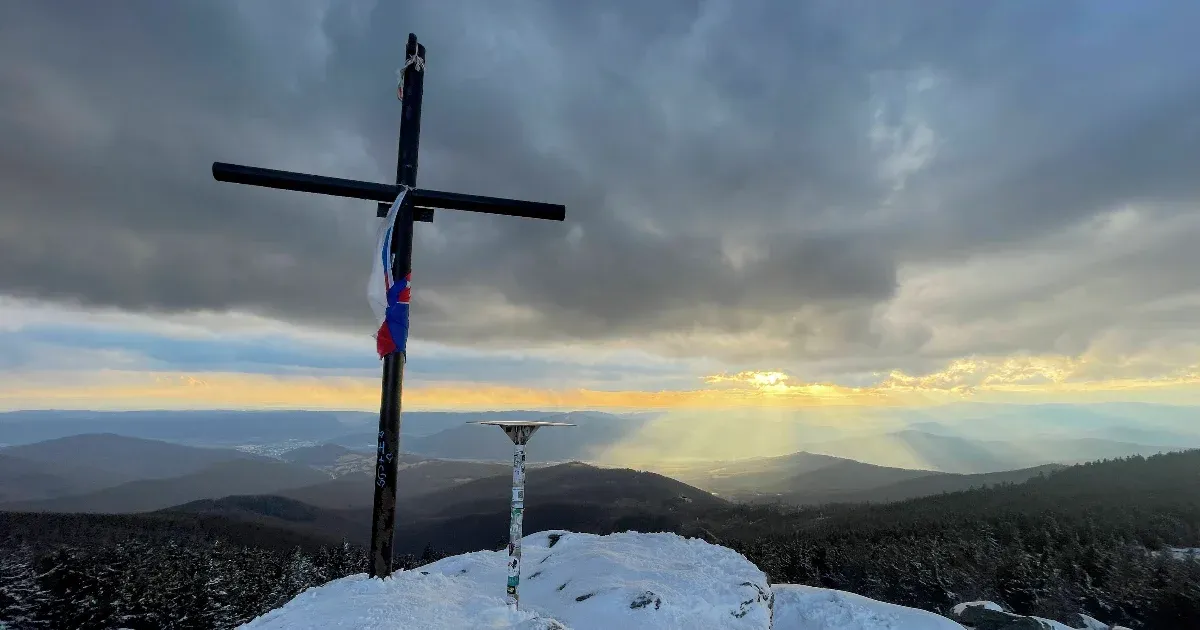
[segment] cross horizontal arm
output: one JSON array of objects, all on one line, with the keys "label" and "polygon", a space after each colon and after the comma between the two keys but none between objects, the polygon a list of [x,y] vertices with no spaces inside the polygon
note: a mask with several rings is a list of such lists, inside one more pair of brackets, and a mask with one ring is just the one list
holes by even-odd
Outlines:
[{"label": "cross horizontal arm", "polygon": [[212,164],[212,172],[215,180],[225,182],[359,199],[389,202],[394,201],[400,190],[397,186],[270,169],[217,162]]},{"label": "cross horizontal arm", "polygon": [[[213,177],[218,181],[390,203],[394,201],[400,190],[398,186],[225,163],[215,161],[212,166]],[[565,206],[561,205],[420,189],[410,191],[414,207],[459,210],[508,216],[563,221],[565,217]]]},{"label": "cross horizontal arm", "polygon": [[415,189],[411,193],[414,199],[414,205],[419,208],[424,207],[439,209],[459,210],[507,216],[558,221],[565,221],[565,205],[518,200],[423,189]]}]

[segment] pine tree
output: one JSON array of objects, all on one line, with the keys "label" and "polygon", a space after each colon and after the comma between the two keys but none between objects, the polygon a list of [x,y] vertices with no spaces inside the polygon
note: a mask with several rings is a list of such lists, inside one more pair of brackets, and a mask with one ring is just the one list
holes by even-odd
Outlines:
[{"label": "pine tree", "polygon": [[347,541],[343,540],[342,544],[337,546],[327,546],[319,549],[313,560],[319,568],[322,575],[326,576],[329,580],[333,580],[365,572],[365,552],[361,549],[353,546]]},{"label": "pine tree", "polygon": [[274,608],[281,606],[309,587],[323,584],[327,581],[320,568],[310,557],[297,547],[288,555],[287,559],[283,565],[281,577],[273,594]]},{"label": "pine tree", "polygon": [[237,575],[233,570],[226,544],[218,540],[208,546],[206,556],[203,560],[205,567],[204,573],[206,581],[203,587],[206,595],[206,605],[200,613],[198,626],[208,628],[227,628],[236,626],[240,621],[235,596],[238,586],[235,581]]},{"label": "pine tree", "polygon": [[33,628],[48,627],[38,616],[39,610],[48,607],[50,594],[43,589],[37,577],[33,551],[26,545],[21,545],[16,548],[0,553],[0,627],[23,628]]},{"label": "pine tree", "polygon": [[424,548],[419,558],[419,563],[422,565],[430,563],[438,559],[433,549],[431,544],[427,543]]},{"label": "pine tree", "polygon": [[97,588],[89,573],[92,560],[79,550],[63,547],[40,558],[37,564],[39,584],[51,596],[37,612],[37,617],[45,621],[51,628],[80,628],[103,627],[109,620],[103,602],[97,598]]}]

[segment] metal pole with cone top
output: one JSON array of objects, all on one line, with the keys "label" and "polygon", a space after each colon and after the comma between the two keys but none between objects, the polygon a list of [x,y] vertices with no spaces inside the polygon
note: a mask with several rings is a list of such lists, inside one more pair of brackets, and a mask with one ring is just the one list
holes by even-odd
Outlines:
[{"label": "metal pole with cone top", "polygon": [[524,490],[525,478],[526,446],[533,433],[540,427],[551,426],[576,426],[570,423],[533,421],[482,421],[475,424],[493,425],[501,427],[514,444],[513,475],[510,516],[510,539],[508,547],[508,577],[506,593],[506,600],[509,608],[516,610],[518,606],[518,590],[520,578],[521,552],[521,541],[523,534]]}]

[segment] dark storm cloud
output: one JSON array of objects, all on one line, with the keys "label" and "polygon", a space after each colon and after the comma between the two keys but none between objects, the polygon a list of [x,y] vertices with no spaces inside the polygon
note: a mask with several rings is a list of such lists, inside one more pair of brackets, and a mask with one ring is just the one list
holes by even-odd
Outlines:
[{"label": "dark storm cloud", "polygon": [[[627,2],[424,2],[254,2],[2,3],[0,12],[0,293],[141,310],[245,309],[297,322],[370,329],[364,293],[372,226],[373,205],[219,184],[208,175],[211,161],[229,161],[388,181],[394,171],[397,110],[391,84],[409,30],[429,46],[419,182],[426,187],[567,203],[565,225],[440,212],[434,226],[418,226],[414,335],[430,340],[474,342],[650,337],[671,331],[758,332],[783,338],[782,355],[820,355],[801,340],[816,335],[834,338],[827,346],[880,343],[869,322],[872,308],[893,296],[901,263],[955,259],[968,252],[1020,242],[1130,201],[1191,201],[1197,194],[1197,49],[1189,29],[1200,12],[1186,3],[1062,2]],[[920,152],[920,124],[935,130],[935,151]],[[872,142],[873,127],[893,132],[892,145]],[[918,94],[911,87],[927,74],[936,86]],[[507,303],[522,316],[493,315]],[[731,248],[751,253],[739,264]]]}]

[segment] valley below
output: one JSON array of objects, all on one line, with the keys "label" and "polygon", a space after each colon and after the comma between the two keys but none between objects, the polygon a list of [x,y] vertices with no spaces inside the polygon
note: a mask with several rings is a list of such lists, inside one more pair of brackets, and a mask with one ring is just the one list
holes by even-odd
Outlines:
[{"label": "valley below", "polygon": [[[951,443],[913,430],[881,434],[880,440],[901,441],[941,468],[905,468],[805,449],[784,455],[719,461],[676,459],[627,468],[581,457],[616,439],[628,439],[628,418],[608,427],[605,414],[571,414],[582,430],[539,433],[531,445],[526,487],[525,532],[563,530],[600,534],[629,531],[678,533],[736,549],[764,570],[772,581],[846,590],[889,602],[942,612],[965,598],[1002,602],[1015,612],[1065,620],[1079,612],[1148,629],[1166,618],[1200,620],[1200,600],[1187,594],[1200,587],[1200,566],[1186,550],[1200,546],[1200,451],[1093,441],[1062,443],[1060,462],[1034,455],[1014,457],[1015,443],[957,437]],[[0,544],[8,555],[0,570],[0,593],[20,587],[42,594],[23,604],[0,598],[0,617],[63,615],[60,589],[113,574],[148,576],[196,595],[196,619],[214,615],[243,620],[280,604],[305,587],[365,569],[363,550],[369,541],[375,453],[352,438],[296,441],[167,440],[98,431],[17,444],[0,449]],[[407,438],[398,463],[396,549],[398,566],[412,567],[452,554],[504,547],[508,536],[511,442],[489,427],[463,426],[461,417],[426,419],[426,435]],[[240,599],[224,603],[186,572],[185,559],[231,581],[246,580]],[[972,465],[954,451],[992,453]],[[147,577],[129,578],[130,589],[151,588]]]}]

